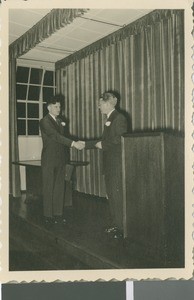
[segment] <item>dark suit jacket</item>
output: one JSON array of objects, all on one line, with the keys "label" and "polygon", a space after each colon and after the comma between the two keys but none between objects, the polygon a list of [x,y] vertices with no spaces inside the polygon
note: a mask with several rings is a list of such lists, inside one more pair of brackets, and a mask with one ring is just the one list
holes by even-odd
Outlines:
[{"label": "dark suit jacket", "polygon": [[[101,143],[102,141],[103,161],[103,173],[106,174],[110,174],[111,176],[111,172],[117,168],[121,168],[121,135],[127,132],[127,121],[124,115],[120,113],[116,110],[114,110],[109,117],[106,122],[104,126],[104,130],[102,136]],[[86,149],[94,148],[96,143],[100,140],[96,140],[94,141],[90,141],[86,142]]]},{"label": "dark suit jacket", "polygon": [[60,124],[56,124],[58,123],[49,115],[51,114],[47,114],[44,118],[40,120],[40,127],[42,136],[43,144],[42,154],[41,158],[42,164],[43,167],[47,165],[52,165],[53,167],[58,165],[67,163],[68,159],[68,149],[71,145],[72,144],[72,140],[68,139],[69,138],[64,137],[64,126],[62,126],[62,120],[58,118]]}]

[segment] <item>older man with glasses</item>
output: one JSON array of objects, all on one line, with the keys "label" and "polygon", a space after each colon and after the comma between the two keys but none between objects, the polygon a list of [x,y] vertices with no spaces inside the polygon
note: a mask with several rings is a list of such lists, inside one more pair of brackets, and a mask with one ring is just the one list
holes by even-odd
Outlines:
[{"label": "older man with glasses", "polygon": [[110,209],[110,222],[109,226],[106,230],[106,233],[111,234],[113,238],[118,239],[122,237],[123,227],[123,216],[122,183],[122,168],[121,145],[121,136],[127,132],[127,120],[125,116],[116,109],[116,106],[118,101],[117,97],[115,93],[111,91],[108,91],[103,93],[98,103],[101,113],[106,115],[107,120],[104,126],[104,129],[101,140],[97,141],[90,141],[86,142],[86,149],[95,147],[102,150],[103,156],[103,172],[105,179],[106,191]]}]

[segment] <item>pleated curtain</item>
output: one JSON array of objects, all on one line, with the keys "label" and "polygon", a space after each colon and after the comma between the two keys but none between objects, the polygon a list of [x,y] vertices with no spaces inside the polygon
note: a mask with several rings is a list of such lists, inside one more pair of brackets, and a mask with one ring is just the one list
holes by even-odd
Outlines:
[{"label": "pleated curtain", "polygon": [[17,122],[16,101],[16,59],[10,59],[9,62],[9,116],[9,160],[10,158],[9,165],[9,193],[13,195],[13,197],[17,197],[21,196],[20,185],[20,179],[19,166],[12,163],[13,162],[19,161],[18,141],[17,130]]},{"label": "pleated curtain", "polygon": [[[126,112],[130,119],[132,132],[163,130],[169,130],[180,134],[184,134],[184,12],[180,10],[163,10],[152,13],[122,30],[107,37],[93,44],[72,56],[56,63],[57,92],[65,94],[65,113],[70,121],[70,132],[72,136],[85,140],[89,139],[100,138],[103,130],[104,121],[98,109],[98,101],[100,94],[109,89],[118,91],[121,98],[120,105],[121,109]],[[101,153],[99,149],[79,151],[73,149],[71,155],[73,160],[89,161],[89,166],[77,168],[77,180],[76,189],[81,192],[102,196],[105,196],[104,180],[101,174]]]},{"label": "pleated curtain", "polygon": [[39,43],[45,39],[53,34],[53,33],[71,23],[75,18],[80,16],[84,14],[88,9],[54,9],[44,17],[36,24],[15,41],[9,46],[9,122],[9,139],[10,137],[9,146],[9,193],[18,198],[21,194],[20,189],[20,176],[19,167],[13,164],[13,162],[19,161],[19,151],[18,146],[17,125],[16,102],[16,59],[22,55],[26,53],[33,48]]}]

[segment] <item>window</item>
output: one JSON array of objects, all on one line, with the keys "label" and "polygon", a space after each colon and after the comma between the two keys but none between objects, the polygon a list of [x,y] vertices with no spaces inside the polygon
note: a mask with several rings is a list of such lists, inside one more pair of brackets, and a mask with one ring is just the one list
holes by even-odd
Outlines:
[{"label": "window", "polygon": [[47,112],[46,102],[49,98],[55,94],[55,73],[56,72],[42,69],[18,66],[16,76],[16,88],[17,110],[17,125],[18,135],[39,135],[39,121]]}]

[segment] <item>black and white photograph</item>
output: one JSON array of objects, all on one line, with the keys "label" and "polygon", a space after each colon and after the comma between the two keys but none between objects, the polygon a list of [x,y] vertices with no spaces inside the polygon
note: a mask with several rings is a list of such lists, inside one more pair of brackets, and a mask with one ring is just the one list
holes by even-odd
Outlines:
[{"label": "black and white photograph", "polygon": [[159,274],[159,278],[192,276],[192,270],[191,225],[192,204],[189,198],[190,192],[186,178],[188,152],[187,125],[192,119],[192,99],[186,99],[186,91],[191,96],[191,75],[188,71],[186,42],[192,37],[192,26],[188,32],[189,19],[192,15],[192,7],[184,0],[175,6],[163,5],[128,5],[104,6],[102,2],[94,7],[82,3],[69,7],[55,4],[34,6],[27,2],[7,9],[8,25],[7,37],[8,43],[8,92],[8,162],[7,221],[8,233],[7,274],[25,279],[27,273],[34,278],[40,274],[60,274],[66,278],[84,279],[91,274],[91,278],[119,278],[121,272],[121,278],[152,278]]}]

